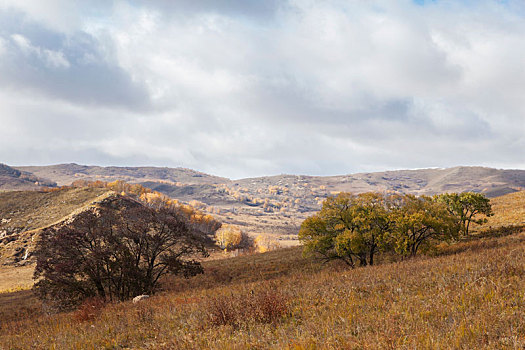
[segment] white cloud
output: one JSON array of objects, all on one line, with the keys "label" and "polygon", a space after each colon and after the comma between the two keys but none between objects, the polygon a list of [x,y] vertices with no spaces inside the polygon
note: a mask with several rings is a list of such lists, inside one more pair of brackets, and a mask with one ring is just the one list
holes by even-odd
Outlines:
[{"label": "white cloud", "polygon": [[63,52],[46,49],[39,47],[33,46],[27,38],[22,35],[18,34],[12,34],[11,37],[14,43],[21,49],[24,54],[29,55],[34,55],[41,59],[48,68],[69,68],[70,64],[64,56]]},{"label": "white cloud", "polygon": [[[232,177],[288,172],[327,174],[394,168],[467,165],[524,167],[525,105],[521,102],[525,91],[525,71],[522,67],[525,45],[524,5],[517,1],[433,2],[420,6],[411,1],[314,1],[266,2],[264,6],[257,1],[173,2],[159,0],[146,3],[115,1],[111,6],[94,3],[89,10],[79,2],[52,1],[47,11],[39,4],[26,0],[16,4],[0,3],[0,8],[15,8],[24,13],[27,23],[40,23],[50,30],[49,35],[4,27],[10,39],[0,43],[0,56],[6,56],[12,43],[27,57],[34,56],[44,63],[42,68],[26,58],[17,75],[3,77],[5,86],[14,86],[2,105],[1,121],[16,122],[16,130],[28,136],[26,142],[14,139],[12,146],[0,149],[0,157],[15,163],[74,161],[125,164],[181,165]],[[39,124],[34,119],[70,124],[74,130],[65,134]],[[33,136],[45,144],[45,138],[54,138],[54,146],[42,146],[32,153],[13,153],[11,149],[34,149]],[[69,13],[66,25],[53,25],[54,21]],[[31,109],[19,107],[32,99]],[[69,72],[63,75],[52,73],[61,70]]]},{"label": "white cloud", "polygon": [[7,51],[7,47],[6,40],[1,37],[0,38],[0,57],[6,53]]},{"label": "white cloud", "polygon": [[111,6],[112,1],[98,0],[83,1],[79,0],[0,0],[0,11],[13,11],[23,13],[31,20],[37,21],[49,29],[64,32],[73,32],[83,27],[85,22],[98,14],[106,12]]}]

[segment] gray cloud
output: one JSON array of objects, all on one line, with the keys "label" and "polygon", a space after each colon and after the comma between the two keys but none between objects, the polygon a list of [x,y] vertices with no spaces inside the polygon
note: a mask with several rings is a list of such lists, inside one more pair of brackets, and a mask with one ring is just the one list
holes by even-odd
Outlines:
[{"label": "gray cloud", "polygon": [[129,72],[124,71],[114,60],[109,48],[103,42],[84,32],[77,32],[67,35],[47,29],[15,12],[1,13],[0,20],[3,24],[0,38],[4,51],[0,63],[0,83],[6,87],[60,99],[75,103],[90,105],[104,105],[136,110],[143,110],[149,108],[149,93],[141,83],[133,80]]},{"label": "gray cloud", "polygon": [[251,20],[258,19],[265,20],[274,18],[281,8],[287,7],[287,1],[279,0],[268,0],[264,1],[254,0],[203,0],[199,1],[187,0],[169,1],[171,0],[151,0],[147,1],[131,1],[136,6],[146,6],[156,10],[160,10],[168,16],[175,16],[193,14],[218,14],[226,16],[243,16]]},{"label": "gray cloud", "polygon": [[[25,0],[0,6],[4,14],[0,21],[0,122],[0,159],[11,164],[72,162],[97,164],[183,166],[232,177],[282,173],[331,174],[385,169],[465,165],[525,168],[525,105],[521,102],[525,91],[525,71],[521,68],[525,47],[524,6],[519,1],[429,2],[422,6],[409,1],[291,1],[286,3],[274,1],[121,1],[96,3],[88,8],[82,3],[54,0],[47,12],[41,12],[37,1]],[[73,19],[57,26],[67,10]]]}]

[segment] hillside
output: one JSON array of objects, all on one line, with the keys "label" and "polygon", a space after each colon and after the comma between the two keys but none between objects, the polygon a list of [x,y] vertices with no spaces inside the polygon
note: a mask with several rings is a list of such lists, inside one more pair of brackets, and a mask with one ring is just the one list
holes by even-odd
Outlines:
[{"label": "hillside", "polygon": [[460,167],[445,169],[433,169],[405,170],[354,174],[339,176],[324,176],[280,175],[234,180],[214,176],[183,168],[129,167],[104,167],[73,164],[59,164],[61,165],[20,167],[16,169],[51,179],[60,185],[69,184],[77,180],[94,181],[108,181],[123,180],[130,183],[137,183],[192,205],[216,217],[223,222],[240,226],[245,231],[254,236],[262,233],[280,241],[281,246],[297,245],[296,234],[301,222],[308,216],[319,210],[322,202],[328,196],[343,191],[358,193],[372,191],[393,191],[418,194],[432,194],[450,191],[472,191],[485,193],[489,196],[497,196],[525,189],[525,170],[503,170],[479,167]]},{"label": "hillside", "polygon": [[[33,236],[41,229],[57,223],[92,205],[96,205],[113,193],[103,188],[87,188],[66,188],[49,192],[29,191],[16,191],[0,193],[0,278],[3,282],[0,286],[0,290],[12,289],[21,286],[31,286],[31,270],[20,270],[16,273],[12,271],[12,266],[24,266],[32,263],[31,254],[34,244]],[[491,199],[495,215],[489,218],[487,224],[473,227],[473,232],[478,233],[492,229],[497,230],[502,227],[512,226],[525,227],[525,191],[521,191]],[[293,223],[297,229],[287,235],[274,235],[275,240],[282,247],[298,245],[297,235],[298,229],[301,223],[301,216],[297,217],[285,216],[271,216],[263,217],[244,214],[228,217],[241,226],[251,223],[262,232],[276,232],[271,230],[287,230],[286,224]],[[244,222],[236,221],[244,218]],[[221,218],[222,214],[214,216]]]},{"label": "hillside", "polygon": [[[163,280],[161,293],[137,305],[128,302],[52,316],[45,315],[38,300],[27,290],[0,294],[0,348],[141,348],[213,349],[276,348],[283,349],[344,348],[455,348],[519,349],[525,346],[525,300],[522,293],[525,288],[525,191],[500,196],[492,200],[495,215],[471,237],[450,245],[443,243],[429,255],[406,260],[387,255],[378,255],[377,266],[349,269],[337,262],[326,264],[302,256],[300,246],[265,253],[203,262],[205,274],[189,279],[175,277]],[[0,203],[15,195],[11,201],[21,215],[13,222],[31,229],[60,220],[67,211],[91,205],[104,205],[104,201],[118,200],[120,196],[100,189],[80,188],[47,192],[14,192],[1,194]],[[0,280],[4,283],[17,281],[17,287],[27,288],[31,265],[0,271]],[[59,208],[61,203],[70,205],[69,209],[44,217],[30,213],[47,212],[40,207]],[[507,226],[522,227],[513,230]]]},{"label": "hillside", "polygon": [[[492,197],[516,191],[517,188],[525,188],[525,170],[509,170],[480,167],[458,167],[443,169],[429,169],[405,170],[352,174],[337,176],[280,175],[234,180],[215,176],[184,168],[134,167],[107,167],[78,165],[73,163],[47,166],[22,166],[16,168],[39,177],[51,179],[59,185],[67,185],[79,179],[94,181],[99,180],[108,182],[118,180],[134,183],[148,184],[157,187],[159,191],[194,199],[205,199],[208,190],[216,185],[222,184],[231,187],[246,187],[253,196],[260,190],[266,191],[270,186],[281,186],[298,191],[306,189],[315,190],[315,186],[323,186],[329,191],[367,192],[372,191],[399,191],[405,193],[432,194],[450,191],[458,192],[467,191],[483,192]],[[302,191],[302,195],[309,195],[308,191]],[[189,188],[179,188],[187,185],[194,185]],[[218,200],[211,198],[210,202]]]},{"label": "hillside", "polygon": [[488,218],[488,222],[483,227],[493,227],[495,228],[503,226],[525,226],[525,191],[521,191],[519,192],[513,193],[491,199],[491,202],[495,215]]},{"label": "hillside", "polygon": [[56,186],[56,183],[43,178],[38,177],[28,172],[19,170],[8,166],[4,164],[0,163],[0,192],[10,190],[29,190],[41,188],[42,186],[47,187],[51,187]]},{"label": "hillside", "polygon": [[337,264],[325,265],[303,258],[297,248],[205,263],[205,274],[189,280],[176,279],[165,281],[165,292],[137,304],[128,302],[99,307],[91,307],[85,311],[49,316],[42,315],[34,298],[24,292],[0,295],[0,305],[6,305],[8,314],[2,314],[5,321],[1,326],[0,348],[59,348],[210,349],[340,349],[345,348],[374,349],[423,348],[446,349],[521,349],[525,344],[525,300],[522,293],[525,288],[525,232],[501,237],[488,237],[443,248],[433,257],[424,257],[351,270]]},{"label": "hillside", "polygon": [[73,188],[46,192],[36,191],[14,191],[0,193],[0,265],[23,264],[30,260],[34,241],[33,237],[43,228],[53,225],[67,218],[76,212],[108,196],[110,192],[106,189],[92,188]]}]

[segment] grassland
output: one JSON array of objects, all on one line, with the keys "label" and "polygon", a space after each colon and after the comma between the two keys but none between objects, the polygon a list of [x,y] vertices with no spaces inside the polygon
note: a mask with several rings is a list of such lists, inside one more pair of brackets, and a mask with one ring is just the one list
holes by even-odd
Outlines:
[{"label": "grassland", "polygon": [[5,267],[0,270],[0,297],[2,293],[20,290],[27,290],[32,288],[33,282],[32,276],[33,278],[34,264],[14,268],[12,267],[9,268]]},{"label": "grassland", "polygon": [[495,214],[483,230],[459,243],[441,245],[429,255],[406,260],[401,260],[385,255],[379,257],[377,266],[351,269],[337,263],[324,264],[302,256],[300,246],[266,253],[204,262],[205,274],[190,279],[170,278],[163,281],[161,293],[137,304],[129,302],[102,306],[95,301],[74,312],[48,316],[29,290],[0,294],[0,349],[225,349],[472,349],[525,349],[525,233],[522,226],[525,193],[515,193],[493,200]]},{"label": "grassland", "polygon": [[[407,348],[519,349],[525,347],[525,232],[501,237],[487,237],[440,248],[434,257],[424,257],[351,270],[336,264],[322,265],[303,258],[297,248],[206,263],[207,273],[185,283],[178,279],[166,280],[164,292],[138,304],[122,303],[91,311],[25,318],[2,323],[0,349],[84,349],[88,348],[189,349],[200,348],[223,349],[301,349],[330,348],[368,349]],[[247,309],[258,315],[262,312],[267,318],[246,314]]]},{"label": "grassland", "polygon": [[487,223],[483,226],[484,228],[491,227],[497,228],[503,226],[525,226],[525,191],[520,191],[491,199],[491,203],[495,215],[489,218]]}]

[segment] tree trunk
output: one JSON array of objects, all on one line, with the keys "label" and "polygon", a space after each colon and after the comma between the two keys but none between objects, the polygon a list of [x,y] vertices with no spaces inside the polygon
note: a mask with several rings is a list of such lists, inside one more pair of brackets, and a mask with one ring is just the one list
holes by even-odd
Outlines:
[{"label": "tree trunk", "polygon": [[374,247],[370,249],[369,256],[369,264],[372,266],[374,263],[374,257],[375,251],[375,247]]},{"label": "tree trunk", "polygon": [[366,266],[367,264],[367,258],[366,253],[361,253],[359,254],[360,266]]}]

